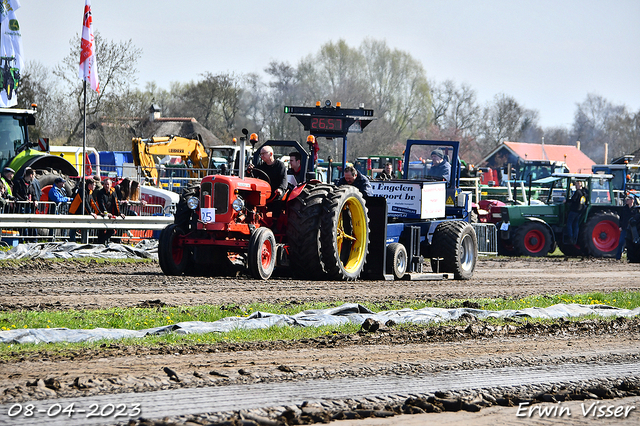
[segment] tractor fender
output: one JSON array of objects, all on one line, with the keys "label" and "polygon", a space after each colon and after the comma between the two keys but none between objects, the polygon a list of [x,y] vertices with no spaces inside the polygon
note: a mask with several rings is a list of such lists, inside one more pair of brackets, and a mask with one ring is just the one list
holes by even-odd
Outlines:
[{"label": "tractor fender", "polygon": [[48,154],[42,154],[40,155],[33,155],[25,157],[22,157],[23,162],[16,169],[16,176],[19,177],[23,176],[25,170],[28,166],[35,170],[45,170],[49,169],[56,170],[67,176],[79,176],[77,169],[68,161],[61,157]]},{"label": "tractor fender", "polygon": [[291,190],[287,199],[287,201],[291,201],[300,195],[300,194],[305,187],[307,183],[303,183],[298,186],[294,188]]},{"label": "tractor fender", "polygon": [[531,218],[526,218],[526,219],[525,223],[530,222],[535,222],[543,224],[549,231],[552,237],[552,245],[556,243],[556,237],[555,233],[549,224],[540,218],[530,217]]}]

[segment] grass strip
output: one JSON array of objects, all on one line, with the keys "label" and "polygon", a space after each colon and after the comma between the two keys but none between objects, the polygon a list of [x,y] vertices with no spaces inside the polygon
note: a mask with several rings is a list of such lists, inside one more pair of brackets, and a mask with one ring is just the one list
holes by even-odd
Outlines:
[{"label": "grass strip", "polygon": [[[214,305],[138,308],[115,308],[95,310],[33,311],[28,310],[0,313],[0,331],[19,328],[54,328],[61,327],[74,329],[110,328],[139,330],[189,321],[213,322],[226,317],[247,317],[257,311],[288,315],[294,315],[303,311],[313,309],[324,309],[339,306],[344,302],[329,303],[280,304],[262,303],[243,305]],[[374,312],[409,308],[418,309],[426,307],[451,308],[469,307],[486,310],[517,310],[534,307],[542,308],[561,303],[591,305],[602,304],[625,309],[633,309],[640,306],[640,292],[617,291],[609,293],[598,292],[579,294],[537,295],[519,299],[454,299],[443,301],[417,300],[384,302],[380,303],[361,302],[359,303]]]},{"label": "grass strip", "polygon": [[[62,327],[74,329],[109,328],[144,329],[187,321],[202,321],[211,322],[230,316],[247,317],[257,311],[291,315],[310,309],[324,309],[341,305],[342,302],[329,303],[273,304],[266,303],[243,305],[159,307],[151,308],[116,308],[101,310],[39,311],[20,311],[0,313],[0,329],[5,330],[21,328],[47,328]],[[236,330],[225,333],[210,333],[194,335],[180,335],[173,333],[160,336],[150,336],[143,339],[126,339],[85,343],[73,343],[0,345],[0,359],[13,358],[20,354],[49,351],[61,353],[82,349],[101,348],[106,344],[137,347],[153,347],[164,345],[192,345],[240,342],[283,341],[310,339],[339,333],[352,334],[361,329],[359,325],[348,324],[340,326],[306,327],[272,327],[256,330]],[[559,295],[539,295],[518,299],[455,299],[443,301],[416,300],[412,301],[396,301],[377,303],[361,302],[362,305],[375,312],[408,308],[419,309],[424,307],[455,308],[468,307],[487,310],[523,309],[534,307],[546,307],[560,303],[574,303],[587,305],[602,304],[625,309],[633,309],[640,306],[640,292],[628,292],[619,291],[608,293],[563,294]],[[423,328],[458,324],[450,321],[421,325],[398,325],[399,328]],[[551,323],[558,320],[530,319],[519,320]],[[505,324],[503,319],[490,319],[491,324]],[[572,320],[596,319],[603,320],[602,317],[590,316]]]}]

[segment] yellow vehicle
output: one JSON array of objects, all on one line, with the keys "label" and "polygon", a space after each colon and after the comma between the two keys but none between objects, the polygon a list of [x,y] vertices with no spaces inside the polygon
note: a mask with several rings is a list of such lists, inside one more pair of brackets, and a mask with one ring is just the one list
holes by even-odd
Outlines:
[{"label": "yellow vehicle", "polygon": [[190,139],[178,136],[167,136],[165,137],[154,137],[146,139],[138,138],[132,138],[132,151],[134,164],[141,167],[143,176],[152,180],[155,185],[159,185],[159,177],[158,169],[161,163],[161,157],[179,157],[185,170],[190,178],[201,178],[207,175],[208,159],[208,155],[206,149],[200,139]]}]

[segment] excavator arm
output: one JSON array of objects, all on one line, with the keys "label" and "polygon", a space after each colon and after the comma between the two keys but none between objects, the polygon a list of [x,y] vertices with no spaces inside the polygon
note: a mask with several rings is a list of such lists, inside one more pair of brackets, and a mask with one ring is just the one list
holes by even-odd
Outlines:
[{"label": "excavator arm", "polygon": [[201,169],[199,170],[190,170],[190,176],[194,178],[202,178],[207,174],[208,155],[204,146],[198,139],[190,139],[178,136],[167,136],[165,137],[153,137],[148,139],[136,138],[132,138],[132,151],[134,164],[141,167],[144,176],[153,180],[154,184],[158,183],[158,175],[157,166],[154,156],[180,156],[184,162],[190,161],[194,169]]}]

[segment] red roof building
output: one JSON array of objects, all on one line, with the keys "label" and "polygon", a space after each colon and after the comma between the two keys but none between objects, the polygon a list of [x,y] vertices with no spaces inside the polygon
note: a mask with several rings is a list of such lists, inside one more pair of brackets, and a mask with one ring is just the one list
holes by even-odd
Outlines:
[{"label": "red roof building", "polygon": [[537,144],[531,143],[509,142],[504,142],[482,160],[481,166],[487,166],[494,169],[506,166],[507,162],[515,165],[518,161],[529,160],[536,160],[559,161],[564,162],[571,173],[591,173],[591,168],[595,163],[576,146],[568,145]]}]

